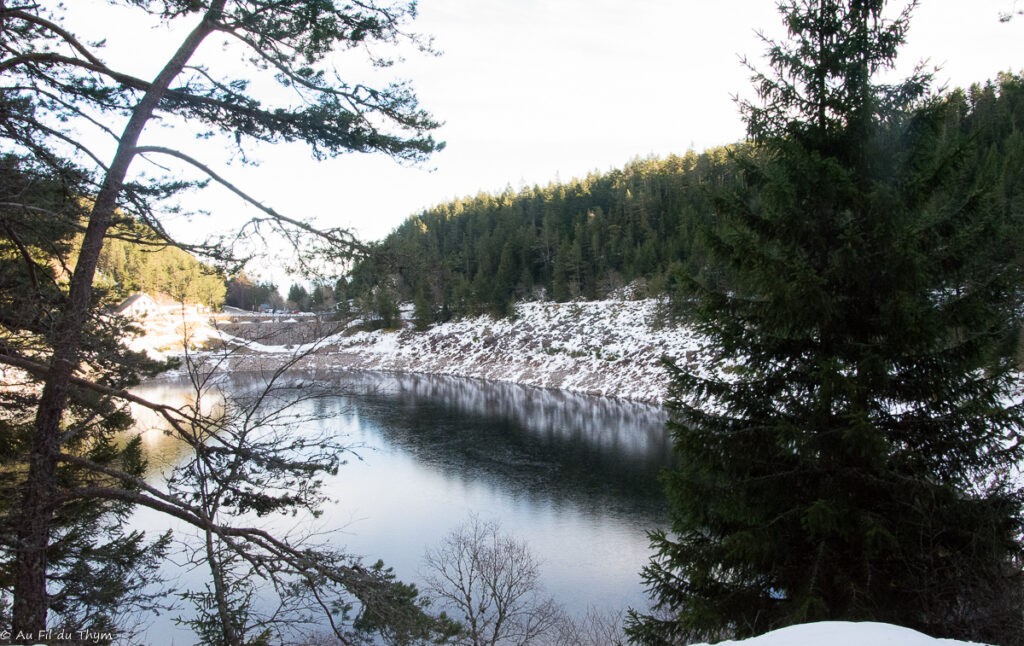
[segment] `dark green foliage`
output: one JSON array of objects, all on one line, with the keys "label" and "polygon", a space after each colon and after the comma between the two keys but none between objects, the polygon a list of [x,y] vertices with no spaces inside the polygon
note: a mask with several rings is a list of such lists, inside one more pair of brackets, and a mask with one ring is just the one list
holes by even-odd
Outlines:
[{"label": "dark green foliage", "polygon": [[381,287],[373,292],[372,297],[372,306],[370,309],[377,314],[378,318],[376,322],[378,326],[387,329],[397,328],[400,318],[399,306],[396,295],[393,289],[386,287]]},{"label": "dark green foliage", "polygon": [[364,572],[367,577],[380,580],[383,584],[379,586],[383,593],[361,599],[361,609],[352,626],[362,633],[381,636],[389,644],[450,643],[451,639],[460,634],[461,626],[442,612],[437,618],[416,610],[425,602],[415,585],[406,584],[398,580],[390,567],[385,567],[383,561],[378,561]]},{"label": "dark green foliage", "polygon": [[[14,330],[27,329],[42,336],[50,330],[52,310],[59,306],[62,295],[61,280],[66,281],[76,226],[83,213],[71,193],[75,182],[73,169],[66,169],[68,176],[66,182],[14,155],[6,155],[0,161],[0,198],[5,204],[0,210],[0,264],[0,321],[11,333],[5,335],[7,344],[15,343],[9,336]],[[24,207],[15,206],[20,199],[25,203]]]},{"label": "dark green foliage", "polygon": [[313,283],[311,289],[309,303],[311,309],[317,311],[328,311],[336,309],[336,302],[333,286],[321,280]]},{"label": "dark green foliage", "polygon": [[310,305],[310,296],[307,290],[301,284],[293,284],[289,289],[286,303],[288,306],[298,310],[307,311]]},{"label": "dark green foliage", "polygon": [[416,327],[420,330],[426,330],[435,320],[434,309],[433,305],[427,297],[424,288],[418,289],[414,298],[414,310],[413,314]]},{"label": "dark green foliage", "polygon": [[[429,134],[439,124],[419,107],[414,93],[401,82],[374,87],[337,76],[336,52],[357,49],[367,67],[387,67],[379,52],[395,44],[401,52],[423,44],[405,29],[416,4],[398,1],[345,3],[319,0],[133,0],[109,3],[126,13],[137,11],[182,27],[183,38],[152,80],[107,66],[99,44],[79,38],[76,25],[63,24],[64,2],[11,3],[0,0],[0,66],[5,80],[0,92],[0,156],[18,160],[21,171],[0,175],[3,232],[0,248],[4,265],[20,265],[10,274],[3,272],[0,362],[24,384],[1,393],[19,407],[3,408],[4,460],[2,585],[12,587],[11,613],[1,618],[14,633],[36,634],[72,616],[64,603],[77,595],[86,602],[131,604],[145,581],[145,567],[131,568],[143,552],[137,539],[117,532],[134,502],[170,513],[231,545],[236,557],[263,573],[317,571],[343,590],[361,582],[344,580],[334,562],[260,532],[218,525],[184,499],[143,487],[138,478],[143,466],[134,449],[121,447],[113,438],[130,424],[126,400],[179,420],[212,422],[200,413],[143,402],[124,390],[157,367],[124,350],[125,324],[101,315],[107,289],[126,289],[124,282],[104,275],[103,247],[124,234],[128,218],[162,243],[202,251],[222,267],[236,267],[253,252],[248,243],[281,235],[293,245],[298,266],[348,259],[361,248],[346,229],[321,230],[277,212],[211,169],[228,160],[198,160],[175,148],[149,144],[147,126],[154,120],[204,138],[221,137],[228,155],[247,164],[253,144],[303,141],[318,160],[351,152],[379,152],[400,160],[418,162],[441,147]],[[232,233],[188,246],[170,239],[161,222],[164,213],[181,211],[175,197],[213,180],[242,198],[256,215]],[[60,578],[82,558],[88,561],[76,592],[63,595]],[[125,560],[122,568],[106,569],[98,560],[112,554],[100,541],[108,541]],[[259,512],[277,504],[262,492],[244,501]],[[168,287],[177,298],[191,298],[184,280]],[[101,523],[105,531],[80,532],[79,520]],[[213,39],[233,53],[206,55]],[[230,620],[220,626],[226,642],[235,643]],[[91,147],[98,140],[112,141],[114,150]],[[53,195],[39,194],[40,181],[54,188]],[[79,233],[73,245],[66,241],[65,228]],[[236,451],[232,464],[238,466],[250,457]],[[244,552],[255,543],[273,553]],[[184,265],[172,267],[174,275],[192,273]],[[231,614],[222,602],[219,617]],[[244,65],[222,66],[229,58]]]},{"label": "dark green foliage", "polygon": [[672,531],[651,534],[655,555],[643,573],[658,607],[652,616],[634,615],[630,630],[634,641],[657,644],[753,635],[794,623],[829,619],[886,621],[936,635],[1005,644],[1024,644],[1024,577],[1022,573],[1022,492],[1014,474],[1021,461],[1022,410],[1014,403],[1022,306],[1024,230],[1020,78],[1005,76],[999,84],[929,100],[923,94],[927,79],[916,77],[894,88],[874,86],[871,74],[891,62],[906,27],[906,13],[894,22],[877,21],[883,2],[808,0],[781,4],[793,40],[769,50],[775,76],[755,76],[763,106],[743,106],[755,151],[736,155],[746,186],[718,194],[716,221],[706,237],[716,275],[694,274],[682,280],[691,325],[708,341],[707,367],[691,372],[672,366],[671,428],[680,465],[666,476]]},{"label": "dark green foliage", "polygon": [[600,298],[636,279],[657,283],[673,264],[697,269],[704,259],[694,232],[713,213],[706,189],[733,181],[734,167],[723,148],[705,153],[634,161],[624,169],[569,182],[490,195],[483,194],[436,207],[409,219],[351,270],[350,293],[355,297],[368,295],[387,283],[395,286],[402,301],[422,300],[431,304],[434,319],[443,320],[455,316],[488,312],[501,317],[510,313],[513,302],[545,295],[559,301]]},{"label": "dark green foliage", "polygon": [[224,304],[248,311],[255,311],[262,305],[267,305],[271,307],[282,307],[284,302],[275,285],[266,282],[254,283],[244,272],[227,281]]},{"label": "dark green foliage", "polygon": [[199,261],[191,253],[169,245],[146,226],[126,220],[113,229],[104,244],[97,267],[96,287],[105,291],[111,300],[120,301],[137,292],[147,293],[151,295],[166,294],[182,303],[198,303],[217,309],[224,303],[225,283],[223,276],[212,267]]},{"label": "dark green foliage", "polygon": [[[130,513],[130,504],[77,497],[74,492],[83,488],[111,486],[113,480],[65,460],[56,471],[61,498],[55,508],[47,553],[50,612],[55,626],[73,631],[121,632],[130,613],[157,605],[152,589],[145,589],[156,579],[156,566],[169,545],[167,536],[148,542],[142,533],[127,531],[121,523]],[[14,157],[6,157],[0,175],[0,214],[0,350],[7,361],[40,365],[53,341],[53,322],[67,295],[67,268],[77,243],[82,208],[74,194],[74,174],[55,175]],[[12,523],[30,444],[33,412],[38,403],[42,374],[7,368],[0,395],[0,596],[7,599],[12,586],[12,565],[16,536]],[[139,477],[146,468],[139,441],[125,436],[133,421],[124,405],[93,390],[73,388],[65,415],[64,450],[68,456]],[[136,384],[139,377],[162,367],[126,350],[118,341],[128,331],[117,321],[96,317],[83,340],[83,363],[100,386],[116,390]]]}]

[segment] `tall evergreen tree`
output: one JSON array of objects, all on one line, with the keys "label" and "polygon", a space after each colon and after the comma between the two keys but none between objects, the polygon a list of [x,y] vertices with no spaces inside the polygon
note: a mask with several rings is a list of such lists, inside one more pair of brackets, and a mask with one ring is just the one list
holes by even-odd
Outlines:
[{"label": "tall evergreen tree", "polygon": [[[316,254],[345,259],[362,249],[347,230],[319,230],[268,207],[186,150],[188,137],[180,138],[180,149],[154,144],[147,126],[155,119],[169,126],[188,126],[202,137],[220,137],[245,160],[251,145],[304,141],[318,160],[351,152],[379,152],[399,160],[422,161],[441,146],[429,134],[438,124],[420,107],[412,90],[401,82],[373,87],[339,76],[333,54],[352,49],[367,53],[369,66],[387,67],[378,47],[421,44],[404,26],[416,13],[415,3],[388,0],[347,3],[325,0],[179,0],[110,2],[119,10],[187,28],[179,45],[150,80],[112,67],[102,60],[100,46],[76,35],[77,27],[64,24],[65,3],[51,1],[16,3],[0,0],[0,152],[24,157],[71,188],[68,195],[93,198],[74,227],[82,227],[81,243],[62,270],[59,305],[46,312],[44,342],[30,352],[14,344],[0,343],[0,362],[30,371],[40,390],[29,408],[31,430],[19,457],[20,479],[3,525],[13,547],[1,584],[12,589],[10,632],[37,635],[46,630],[57,600],[51,596],[56,564],[50,560],[66,502],[102,500],[145,504],[167,513],[167,499],[155,500],[135,491],[134,464],[119,470],[73,454],[78,427],[67,427],[76,403],[98,393],[124,401],[136,401],[124,389],[138,372],[136,365],[112,364],[119,354],[98,352],[91,340],[98,324],[97,269],[103,246],[125,214],[166,237],[159,215],[179,191],[214,181],[240,197],[259,213],[228,240],[205,248],[225,264],[240,260],[247,241],[273,231],[293,242],[301,266]],[[30,195],[13,194],[3,202],[4,211],[30,213],[39,221],[55,217]],[[72,462],[99,480],[113,479],[113,486],[70,487],[62,476],[63,466]],[[221,533],[243,531],[214,525],[180,499],[172,514]],[[243,68],[225,69],[223,51],[206,56],[213,39],[243,60]],[[42,276],[8,229],[14,257],[23,256],[30,280]],[[121,379],[111,387],[90,368],[91,360],[104,360],[108,371]],[[108,159],[91,147],[96,135],[112,139],[116,148]],[[98,405],[90,410],[102,418],[107,411]],[[161,158],[146,172],[140,165]],[[90,434],[82,443],[104,438]],[[381,575],[374,582],[390,585]]]},{"label": "tall evergreen tree", "polygon": [[1020,170],[985,162],[961,131],[947,101],[926,98],[928,77],[918,74],[893,87],[874,83],[876,72],[891,66],[907,29],[911,7],[893,16],[880,0],[788,0],[779,4],[791,39],[769,47],[770,73],[753,77],[761,104],[743,104],[752,154],[739,156],[745,186],[717,198],[717,220],[707,238],[716,272],[714,283],[693,276],[687,282],[690,322],[708,343],[707,367],[691,371],[674,366],[671,427],[679,463],[666,478],[673,527],[651,535],[655,555],[643,573],[655,600],[656,612],[632,617],[631,638],[644,644],[751,635],[797,622],[832,619],[888,621],[938,635],[1014,644],[1024,643],[1020,484],[1022,410],[1014,401],[1017,340],[1021,322],[1021,249]]},{"label": "tall evergreen tree", "polygon": [[304,311],[309,308],[310,300],[310,296],[308,291],[302,285],[295,283],[290,287],[287,298],[287,304],[292,307]]},{"label": "tall evergreen tree", "polygon": [[[53,323],[65,301],[68,266],[76,247],[77,225],[82,216],[81,202],[70,189],[77,175],[70,167],[62,178],[27,161],[10,156],[0,160],[0,334],[0,350],[8,359],[0,390],[0,624],[9,619],[4,612],[13,578],[12,556],[17,552],[17,525],[11,521],[17,512],[18,491],[26,479],[24,466],[32,434],[32,418],[40,396],[39,380],[23,366],[32,364],[52,345]],[[131,505],[117,501],[63,497],[55,505],[47,553],[51,625],[70,632],[117,633],[129,640],[133,614],[161,605],[152,585],[158,578],[157,565],[168,547],[169,536],[148,541],[142,532],[130,531],[122,522],[130,513]],[[64,491],[109,484],[111,479],[70,461],[81,460],[140,479],[146,469],[139,440],[124,441],[124,432],[133,423],[126,406],[101,391],[75,391],[71,394],[64,417],[64,451],[68,460],[56,466],[56,475]],[[82,367],[104,391],[135,385],[139,375],[151,374],[164,367],[128,350],[118,342],[125,332],[120,321],[96,316],[83,339]]]}]

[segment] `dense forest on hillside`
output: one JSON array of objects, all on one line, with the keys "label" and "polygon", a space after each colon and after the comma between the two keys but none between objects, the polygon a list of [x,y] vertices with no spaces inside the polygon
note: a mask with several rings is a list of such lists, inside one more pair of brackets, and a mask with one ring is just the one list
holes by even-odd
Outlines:
[{"label": "dense forest on hillside", "polygon": [[382,317],[396,300],[416,302],[418,319],[436,320],[488,311],[504,316],[516,299],[550,298],[560,301],[597,298],[641,278],[652,284],[649,289],[659,291],[668,272],[680,265],[695,269],[701,263],[695,233],[711,211],[708,189],[733,181],[733,168],[726,148],[702,153],[634,161],[622,169],[557,184],[514,191],[510,188],[497,195],[483,193],[432,208],[407,220],[375,249],[376,253],[354,267],[347,287],[348,295],[371,305]]},{"label": "dense forest on hillside", "polygon": [[105,241],[97,266],[97,286],[106,291],[110,299],[119,301],[137,292],[153,294],[164,293],[181,302],[200,303],[217,309],[225,302],[225,278],[213,268],[201,262],[184,250],[168,245],[143,226],[126,222]]},{"label": "dense forest on hillside", "polygon": [[[98,263],[97,287],[105,304],[116,304],[134,293],[166,294],[182,302],[199,303],[217,308],[224,303],[225,285],[224,276],[185,250],[170,245],[149,228],[121,216],[121,220],[103,246]],[[15,244],[16,237],[0,242],[0,262],[4,263],[7,287],[21,280],[37,283],[44,280],[61,289],[65,288],[74,267],[71,259],[82,243],[82,224],[69,218],[57,225],[50,222],[33,220],[31,228],[36,239],[47,241],[44,246],[38,247],[25,243]],[[13,157],[5,157],[0,163],[7,185],[25,181],[26,173]],[[39,275],[19,276],[18,262],[30,256],[39,264]],[[36,190],[51,200],[57,199],[60,191],[52,184],[37,182]],[[8,212],[4,212],[4,225],[10,230],[18,220]],[[80,201],[78,196],[63,196],[67,203]],[[19,294],[18,289],[11,287],[11,294]]]},{"label": "dense forest on hillside", "polygon": [[[635,160],[621,169],[567,182],[468,197],[435,207],[413,216],[374,248],[374,254],[357,264],[338,289],[387,323],[396,315],[398,302],[414,302],[420,324],[488,311],[499,316],[509,314],[515,300],[548,298],[558,301],[601,298],[629,283],[641,285],[643,295],[671,293],[675,271],[712,273],[705,260],[701,229],[714,225],[715,199],[744,182],[733,160],[734,147],[659,159]],[[1024,81],[1019,74],[1002,74],[996,81],[948,93],[936,100],[946,115],[947,127],[966,132],[977,163],[1003,168],[1006,200],[1024,200],[1015,177],[1024,160]]]}]

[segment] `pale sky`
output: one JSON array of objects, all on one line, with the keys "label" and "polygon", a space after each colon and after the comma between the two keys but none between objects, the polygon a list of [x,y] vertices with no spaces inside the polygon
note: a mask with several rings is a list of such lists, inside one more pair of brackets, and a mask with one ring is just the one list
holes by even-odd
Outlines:
[{"label": "pale sky", "polygon": [[[739,61],[744,54],[756,64],[765,48],[754,32],[780,37],[782,29],[774,0],[419,0],[420,15],[410,29],[434,37],[440,57],[413,55],[391,72],[412,82],[423,106],[446,124],[434,135],[448,146],[423,167],[403,167],[381,155],[350,155],[316,164],[299,145],[260,150],[261,167],[214,165],[277,210],[297,217],[314,217],[326,225],[352,227],[367,239],[380,239],[412,214],[455,197],[568,179],[623,166],[633,158],[701,150],[739,140],[745,134],[732,96],[752,97],[748,72]],[[1016,0],[925,0],[916,13],[900,64],[905,71],[924,58],[941,67],[938,81],[956,87],[993,78],[1001,70],[1024,70],[1024,17],[1000,24],[999,13],[1014,9]],[[140,75],[151,77],[174,43],[157,29],[124,29],[120,17],[117,30],[106,33],[110,62],[127,54]],[[69,25],[101,30],[109,23],[94,0],[76,0]],[[210,193],[202,198],[220,220],[243,208],[237,199]],[[218,49],[212,45],[202,53],[217,56]],[[190,227],[205,229],[208,224],[195,221]],[[117,43],[128,32],[136,39]],[[177,131],[174,140],[190,146]]]}]

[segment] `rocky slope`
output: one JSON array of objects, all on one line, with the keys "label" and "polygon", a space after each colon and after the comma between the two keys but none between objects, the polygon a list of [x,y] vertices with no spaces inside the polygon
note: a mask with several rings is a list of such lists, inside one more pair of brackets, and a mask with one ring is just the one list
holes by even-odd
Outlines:
[{"label": "rocky slope", "polygon": [[355,330],[359,322],[353,321],[344,329],[331,329],[329,324],[311,318],[239,319],[221,321],[215,326],[192,330],[197,339],[219,338],[233,354],[230,365],[233,370],[253,369],[283,360],[295,353],[308,353],[297,366],[325,370],[371,370],[439,374],[509,382],[640,401],[663,402],[668,380],[662,361],[664,356],[685,364],[695,362],[699,349],[693,337],[677,325],[667,323],[656,300],[609,300],[594,302],[519,304],[514,318],[497,320],[486,316],[438,324],[425,331],[414,331],[410,324],[400,330],[368,332]]}]

